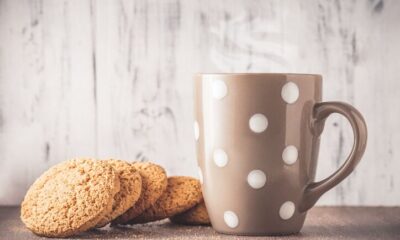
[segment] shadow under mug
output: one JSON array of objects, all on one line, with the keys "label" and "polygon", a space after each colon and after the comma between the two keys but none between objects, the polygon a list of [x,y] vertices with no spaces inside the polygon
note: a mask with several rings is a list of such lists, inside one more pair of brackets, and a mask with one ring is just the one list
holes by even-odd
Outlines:
[{"label": "shadow under mug", "polygon": [[[270,235],[298,233],[303,226],[307,211],[314,205],[321,195],[336,185],[349,175],[360,160],[366,148],[367,128],[362,116],[355,108],[345,103],[337,102],[321,102],[322,94],[322,79],[321,75],[303,74],[199,74],[195,76],[195,121],[194,125],[199,172],[205,201],[213,228],[220,233],[243,235]],[[334,173],[322,181],[314,182],[319,148],[320,135],[323,130],[325,119],[332,113],[338,113],[344,116],[350,123],[354,132],[354,144],[350,154],[344,164]]]}]

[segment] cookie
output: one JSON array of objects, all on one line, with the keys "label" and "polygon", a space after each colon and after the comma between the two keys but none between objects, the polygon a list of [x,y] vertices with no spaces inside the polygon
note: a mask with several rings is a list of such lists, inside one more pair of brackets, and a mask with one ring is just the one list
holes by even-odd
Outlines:
[{"label": "cookie", "polygon": [[111,223],[116,224],[126,224],[130,220],[136,217],[142,213],[156,202],[164,192],[167,187],[167,176],[165,170],[160,166],[156,164],[147,162],[135,162],[131,165],[137,169],[142,178],[142,191],[140,196],[137,202],[123,214],[117,218]]},{"label": "cookie", "polygon": [[210,221],[204,201],[203,201],[192,208],[180,214],[170,217],[171,222],[179,224],[188,225],[209,225]]},{"label": "cookie", "polygon": [[111,211],[113,203],[114,196],[119,190],[119,179],[115,170],[107,164],[89,159],[74,159],[56,165],[48,170],[37,179],[28,191],[21,205],[21,218],[28,229],[40,236],[53,237],[67,237],[84,231],[95,226],[103,217],[107,213]]},{"label": "cookie", "polygon": [[190,177],[177,176],[173,177],[168,177],[168,185],[166,190],[160,198],[156,202],[156,203],[149,208],[138,217],[129,221],[130,224],[143,223],[165,219],[186,211],[202,201],[202,197],[201,188],[199,180]]},{"label": "cookie", "polygon": [[142,179],[139,173],[133,165],[129,163],[124,161],[111,159],[112,160],[103,160],[103,162],[110,165],[117,173],[119,177],[120,183],[120,190],[114,197],[114,201],[112,211],[106,214],[100,221],[95,227],[102,227],[108,224],[112,220],[116,218],[122,214],[137,202],[141,193],[142,187]]}]

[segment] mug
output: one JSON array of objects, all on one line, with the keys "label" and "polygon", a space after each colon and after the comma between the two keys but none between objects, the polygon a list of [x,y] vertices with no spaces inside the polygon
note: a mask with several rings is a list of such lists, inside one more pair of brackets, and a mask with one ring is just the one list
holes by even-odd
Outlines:
[{"label": "mug", "polygon": [[[205,202],[213,228],[219,233],[242,235],[285,235],[299,232],[303,226],[307,211],[314,205],[321,195],[339,183],[351,173],[360,160],[366,148],[367,130],[363,116],[353,107],[343,102],[322,102],[322,76],[312,74],[256,73],[252,74],[199,74],[195,76],[195,119],[194,128],[200,179]],[[350,123],[354,133],[354,145],[345,163],[334,173],[323,181],[314,182],[315,177],[320,138],[326,118],[333,113],[338,113],[344,116]]]}]

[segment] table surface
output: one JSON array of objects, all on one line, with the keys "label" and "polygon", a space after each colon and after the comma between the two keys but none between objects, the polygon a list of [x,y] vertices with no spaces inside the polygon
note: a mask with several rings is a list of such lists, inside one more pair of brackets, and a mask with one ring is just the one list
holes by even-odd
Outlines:
[{"label": "table surface", "polygon": [[[205,226],[184,226],[172,224],[168,220],[156,223],[147,224],[128,227],[119,227],[115,228],[107,227],[97,230],[91,230],[76,237],[73,239],[192,239],[289,239],[400,239],[400,207],[316,207],[309,211],[306,221],[301,233],[289,236],[273,237],[249,237],[225,235],[216,233],[211,227]],[[20,212],[19,207],[0,207],[0,239],[5,239],[9,240],[16,239],[22,240],[27,239],[46,239],[35,235],[25,228],[19,217]]]}]

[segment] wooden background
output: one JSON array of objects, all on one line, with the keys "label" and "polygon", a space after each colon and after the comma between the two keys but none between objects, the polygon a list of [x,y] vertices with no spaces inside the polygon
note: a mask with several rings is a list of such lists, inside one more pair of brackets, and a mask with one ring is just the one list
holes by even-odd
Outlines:
[{"label": "wooden background", "polygon": [[[112,157],[133,160],[152,160],[165,166],[170,174],[197,175],[193,135],[192,74],[196,72],[293,72],[318,73],[324,75],[324,99],[345,101],[354,105],[364,114],[369,128],[369,140],[366,154],[356,171],[338,187],[323,196],[319,203],[326,205],[400,205],[400,80],[400,1],[367,0],[353,1],[281,1],[224,1],[220,0],[106,1],[40,1],[0,0],[0,204],[18,204],[33,180],[51,165],[74,156]],[[318,173],[319,179],[327,176],[340,166],[351,147],[352,135],[348,123],[339,116],[330,118],[323,136]]]}]

